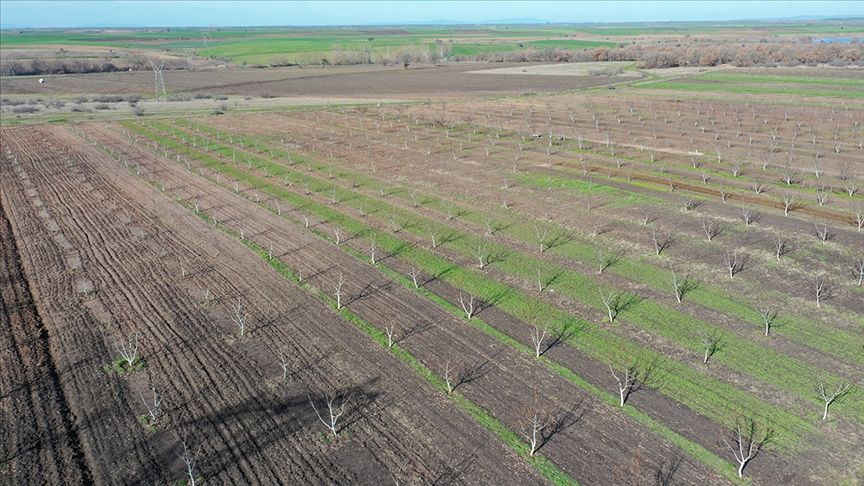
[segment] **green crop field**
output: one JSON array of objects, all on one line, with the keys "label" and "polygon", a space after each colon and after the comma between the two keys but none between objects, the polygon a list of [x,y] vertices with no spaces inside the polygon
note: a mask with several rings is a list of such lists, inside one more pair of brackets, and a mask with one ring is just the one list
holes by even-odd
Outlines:
[{"label": "green crop field", "polygon": [[782,95],[805,97],[853,98],[864,98],[864,83],[857,79],[835,78],[815,75],[810,77],[795,75],[759,75],[739,73],[710,72],[700,74],[684,79],[638,83],[638,87],[646,89],[671,90],[697,92],[717,92]]}]

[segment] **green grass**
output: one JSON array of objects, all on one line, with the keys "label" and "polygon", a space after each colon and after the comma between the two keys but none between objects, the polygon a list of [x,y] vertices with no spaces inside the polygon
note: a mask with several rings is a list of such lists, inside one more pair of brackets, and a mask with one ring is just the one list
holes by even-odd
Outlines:
[{"label": "green grass", "polygon": [[[431,275],[441,275],[442,279],[454,286],[495,304],[500,309],[528,323],[553,326],[575,325],[584,326],[590,330],[571,340],[569,344],[598,360],[618,366],[625,362],[626,356],[645,352],[659,360],[662,356],[646,350],[601,326],[596,326],[568,314],[534,297],[490,279],[476,270],[459,267],[423,249],[411,246],[387,233],[370,231],[368,227],[326,205],[316,204],[307,198],[268,183],[242,169],[227,165],[149,129],[129,123],[129,128],[134,130],[247,184],[259,187],[261,191],[311,212],[321,219],[343,227],[347,233],[356,235],[375,234],[383,251],[398,252],[399,256]],[[812,424],[786,411],[764,403],[732,386],[707,376],[685,364],[667,361],[662,392],[685,404],[692,409],[722,423],[729,423],[738,414],[755,414],[778,424],[778,447],[790,448],[812,431]],[[296,177],[298,182],[306,178],[318,192],[327,183],[312,180],[303,174],[285,170],[283,166],[257,158],[253,161],[257,167],[266,167],[275,177]],[[376,205],[355,194],[353,199],[343,204],[368,203],[367,210],[372,211]],[[211,148],[230,158],[233,149],[210,143]],[[338,191],[347,199],[349,191]]]},{"label": "green grass", "polygon": [[756,94],[779,94],[806,97],[864,98],[864,85],[857,80],[841,78],[774,75],[758,75],[739,73],[710,72],[701,74],[684,79],[654,82],[635,83],[634,86],[643,89],[662,89],[701,92],[710,92],[715,91],[733,93]]}]

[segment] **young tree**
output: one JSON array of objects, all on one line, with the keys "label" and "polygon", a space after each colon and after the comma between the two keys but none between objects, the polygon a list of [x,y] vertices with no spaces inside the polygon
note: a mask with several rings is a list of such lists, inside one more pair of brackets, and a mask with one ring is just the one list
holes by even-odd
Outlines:
[{"label": "young tree", "polygon": [[139,337],[139,333],[132,333],[124,338],[117,339],[114,344],[116,349],[120,356],[126,363],[128,367],[132,366],[138,361]]},{"label": "young tree", "polygon": [[769,335],[770,330],[773,326],[778,314],[778,312],[772,308],[767,306],[756,308],[763,321],[765,336]]},{"label": "young tree", "polygon": [[758,212],[754,211],[750,207],[746,207],[741,210],[741,215],[742,219],[747,227],[758,221],[760,215]]},{"label": "young tree", "polygon": [[739,465],[737,471],[739,477],[743,477],[743,470],[750,461],[757,456],[764,447],[772,441],[774,432],[772,428],[768,427],[760,427],[753,418],[745,417],[741,417],[736,422],[734,427],[723,441]]},{"label": "young tree", "polygon": [[817,379],[816,390],[817,397],[823,402],[823,410],[822,419],[823,421],[827,420],[829,408],[830,405],[837,401],[842,399],[852,391],[852,387],[851,383],[839,382],[833,385],[827,383],[824,377],[818,375]]},{"label": "young tree", "polygon": [[344,283],[344,278],[342,272],[340,272],[337,280],[334,286],[334,290],[335,294],[337,309],[342,309],[342,299],[341,301],[342,293],[342,287]]},{"label": "young tree", "polygon": [[449,360],[445,364],[444,372],[443,373],[443,377],[448,394],[452,393],[458,384],[457,372]]},{"label": "young tree", "polygon": [[854,279],[856,283],[856,286],[861,287],[864,282],[864,257],[860,257],[852,262],[851,268],[851,272]]},{"label": "young tree", "polygon": [[475,299],[473,295],[469,294],[467,298],[460,292],[459,296],[459,300],[461,307],[466,315],[467,319],[472,319],[475,313]]},{"label": "young tree", "polygon": [[479,269],[484,269],[488,262],[486,245],[482,241],[478,241],[478,243],[475,249],[474,254],[478,261],[478,265]]},{"label": "young tree", "polygon": [[820,225],[815,225],[815,234],[820,241],[824,244],[828,242],[829,240],[833,238],[834,234],[831,230],[827,224]]},{"label": "young tree", "polygon": [[548,228],[543,227],[543,228],[537,225],[534,226],[535,236],[539,245],[539,250],[541,254],[545,251],[546,238],[548,233]]},{"label": "young tree", "polygon": [[293,360],[290,359],[287,353],[280,351],[278,356],[280,362],[280,366],[282,369],[282,376],[283,380],[286,380],[293,365]]},{"label": "young tree", "polygon": [[747,261],[746,255],[739,254],[737,250],[734,250],[730,253],[726,251],[724,258],[725,268],[726,268],[730,279],[734,277],[738,273],[744,269]]},{"label": "young tree", "polygon": [[186,466],[186,473],[188,477],[188,481],[185,482],[189,486],[194,486],[197,484],[196,479],[196,475],[195,471],[202,448],[200,444],[197,449],[193,449],[189,444],[185,435],[181,439],[181,443],[183,448],[183,452],[179,457]]},{"label": "young tree", "polygon": [[395,321],[391,321],[387,326],[386,324],[384,329],[387,336],[388,347],[393,347],[394,343],[395,327]]},{"label": "young tree", "polygon": [[237,326],[239,335],[242,338],[245,334],[249,313],[243,312],[243,307],[240,298],[238,298],[232,309],[233,311],[231,318],[232,322]]},{"label": "young tree", "polygon": [[722,227],[716,223],[711,219],[706,217],[702,219],[702,225],[703,231],[706,236],[707,241],[711,241],[718,236],[722,231]]},{"label": "young tree", "polygon": [[786,238],[778,234],[774,239],[775,259],[780,262],[780,258],[789,252]]},{"label": "young tree", "polygon": [[607,309],[607,313],[610,323],[614,322],[621,309],[622,295],[613,289],[604,292],[601,288],[599,291],[602,302]]},{"label": "young tree", "polygon": [[673,243],[673,239],[671,235],[662,235],[658,234],[655,228],[652,228],[652,241],[654,245],[655,253],[657,255],[659,255]]},{"label": "young tree", "polygon": [[149,419],[150,426],[155,426],[156,423],[161,416],[161,404],[164,397],[158,394],[155,386],[151,384],[150,389],[152,398],[149,401],[145,396],[143,391],[139,390],[139,395],[147,410]]},{"label": "young tree", "polygon": [[529,456],[533,457],[545,441],[546,429],[551,423],[554,417],[542,413],[539,409],[539,400],[535,400],[533,411],[530,412],[527,420],[523,421],[522,428],[523,435],[527,441],[529,446]]},{"label": "young tree", "polygon": [[604,252],[602,249],[598,249],[598,254],[597,258],[598,262],[598,273],[603,274],[605,271],[607,269],[619,261],[618,255]]},{"label": "young tree", "polygon": [[539,327],[534,326],[531,330],[531,340],[534,347],[535,353],[535,357],[539,358],[545,350],[541,349],[545,340],[548,330],[547,326]]},{"label": "young tree", "polygon": [[707,363],[709,359],[720,349],[721,341],[721,336],[714,334],[703,334],[701,338],[701,342],[703,347],[703,364]]},{"label": "young tree", "polygon": [[788,216],[789,212],[795,209],[796,203],[797,201],[795,197],[790,195],[783,195],[784,216]]},{"label": "young tree", "polygon": [[685,294],[694,288],[695,285],[688,275],[678,276],[674,270],[670,281],[675,296],[678,303],[681,303]]},{"label": "young tree", "polygon": [[376,263],[377,237],[376,239],[374,236],[370,238],[370,258],[371,264],[375,265]]},{"label": "young tree", "polygon": [[433,250],[438,247],[438,243],[437,237],[440,231],[439,227],[433,225],[429,225],[425,227],[430,237]]},{"label": "young tree", "polygon": [[416,267],[412,266],[408,274],[411,277],[413,285],[414,285],[415,289],[419,289],[420,285],[419,280],[420,273],[418,269]]},{"label": "young tree", "polygon": [[831,288],[830,280],[823,276],[816,276],[811,282],[811,289],[813,290],[817,307],[821,307],[821,302],[830,296]]},{"label": "young tree", "polygon": [[[341,429],[338,423],[339,419],[344,415],[348,408],[352,397],[349,391],[334,389],[323,392],[320,400],[320,404],[316,405],[315,401],[311,396],[307,395],[308,400],[320,422],[336,437]],[[323,409],[320,412],[319,408]]]},{"label": "young tree", "polygon": [[626,365],[626,367],[618,372],[610,365],[609,368],[618,386],[619,396],[619,406],[623,407],[630,394],[637,391],[647,383],[654,369],[654,363],[651,363],[646,366],[639,362],[638,358],[632,357]]}]

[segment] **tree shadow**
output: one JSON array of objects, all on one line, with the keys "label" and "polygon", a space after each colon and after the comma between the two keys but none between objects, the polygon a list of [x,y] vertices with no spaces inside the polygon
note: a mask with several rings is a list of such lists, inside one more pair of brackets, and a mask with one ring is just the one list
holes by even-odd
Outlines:
[{"label": "tree shadow", "polygon": [[554,438],[553,437],[565,431],[576,424],[581,421],[587,411],[587,407],[583,406],[585,398],[581,398],[572,405],[557,411],[552,418],[549,426],[542,431],[542,435],[537,447],[535,453],[541,449]]},{"label": "tree shadow", "polygon": [[542,355],[554,348],[564,344],[570,340],[573,336],[586,330],[587,328],[586,324],[576,323],[567,323],[557,328],[551,335],[544,349],[540,354]]},{"label": "tree shadow", "polygon": [[473,467],[477,457],[477,451],[476,449],[470,453],[450,464],[443,464],[437,468],[430,480],[429,484],[433,486],[448,486],[462,483],[461,478]]}]

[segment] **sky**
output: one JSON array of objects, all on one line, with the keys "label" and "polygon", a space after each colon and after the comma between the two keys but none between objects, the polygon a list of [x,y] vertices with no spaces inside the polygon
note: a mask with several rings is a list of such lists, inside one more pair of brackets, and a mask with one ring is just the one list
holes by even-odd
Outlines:
[{"label": "sky", "polygon": [[491,23],[516,19],[529,19],[562,23],[687,21],[702,20],[707,21],[809,17],[854,16],[864,17],[864,1],[728,1],[708,2],[686,1],[573,2],[487,1],[353,1],[287,2],[265,1],[234,2],[216,1],[34,1],[0,0],[0,26],[7,28],[117,27],[157,27],[290,26],[379,25],[433,22],[443,20],[470,23]]}]

